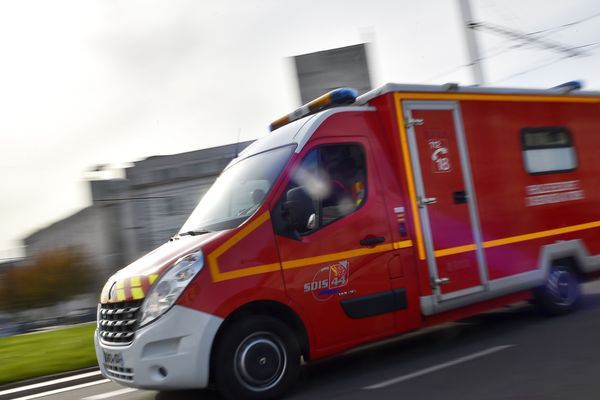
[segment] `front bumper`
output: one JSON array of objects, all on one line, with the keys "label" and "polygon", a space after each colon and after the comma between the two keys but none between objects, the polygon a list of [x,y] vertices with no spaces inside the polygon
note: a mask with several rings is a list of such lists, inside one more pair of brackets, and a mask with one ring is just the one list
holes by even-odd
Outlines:
[{"label": "front bumper", "polygon": [[136,331],[134,340],[131,344],[124,346],[107,345],[101,342],[97,330],[95,334],[95,348],[99,366],[104,376],[123,385],[136,388],[162,390],[202,388],[206,387],[209,381],[210,353],[217,331],[224,319],[206,313],[176,305],[159,319]]}]

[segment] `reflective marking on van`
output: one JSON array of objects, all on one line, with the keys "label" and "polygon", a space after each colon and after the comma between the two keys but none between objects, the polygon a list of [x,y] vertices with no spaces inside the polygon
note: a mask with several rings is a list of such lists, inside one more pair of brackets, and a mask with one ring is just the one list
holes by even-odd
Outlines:
[{"label": "reflective marking on van", "polygon": [[402,100],[474,100],[478,101],[529,102],[553,102],[576,103],[600,103],[600,98],[593,96],[572,96],[566,95],[562,96],[552,95],[538,95],[500,94],[454,93],[448,93],[432,92],[428,93],[422,92],[415,93],[406,92],[400,93],[396,91],[395,96]]},{"label": "reflective marking on van", "polygon": [[379,253],[393,250],[394,248],[393,244],[386,244],[371,248],[367,248],[357,249],[317,256],[298,259],[293,260],[283,261],[282,265],[283,269],[291,269],[303,267],[316,264],[328,263],[328,262],[351,258],[365,255]]},{"label": "reflective marking on van", "polygon": [[219,257],[253,231],[270,219],[270,213],[267,211],[259,216],[247,226],[221,245],[207,256],[212,279],[217,282],[273,272],[277,272],[281,269],[291,269],[309,266],[311,265],[366,255],[380,253],[397,249],[409,248],[413,246],[412,241],[408,240],[378,246],[371,248],[362,248],[317,256],[284,261],[281,263],[274,263],[239,269],[231,271],[223,272],[219,271],[218,258]]},{"label": "reflective marking on van", "polygon": [[406,241],[396,242],[393,243],[393,247],[394,249],[398,249],[409,248],[413,246],[413,244],[411,240],[404,240]]},{"label": "reflective marking on van", "polygon": [[389,251],[396,249],[409,248],[413,245],[411,240],[405,240],[407,241],[395,242],[391,244],[382,245],[372,248],[363,248],[357,249],[311,257],[293,260],[283,261],[282,265],[283,269],[291,269],[309,266],[311,265],[325,263],[338,260],[379,253]]},{"label": "reflective marking on van", "polygon": [[272,263],[274,264],[259,265],[259,266],[244,268],[236,270],[224,272],[219,272],[218,279],[213,281],[217,282],[227,280],[234,279],[256,275],[272,272],[280,271],[280,263]]},{"label": "reflective marking on van", "polygon": [[140,287],[142,286],[141,281],[141,277],[139,276],[134,276],[130,278],[130,286],[133,287]]},{"label": "reflective marking on van", "polygon": [[[407,133],[404,124],[404,116],[401,103],[404,101],[417,100],[429,100],[436,101],[443,100],[466,101],[491,101],[514,102],[553,102],[576,103],[600,103],[600,97],[593,96],[551,95],[535,95],[501,94],[457,93],[423,92],[394,92],[394,99],[396,110],[396,121],[398,125],[402,151],[412,213],[414,219],[415,233],[419,259],[425,260],[425,255],[420,218],[417,206],[412,167],[410,161],[407,143]],[[469,245],[434,251],[435,258],[476,250],[465,247]],[[514,243],[530,239],[511,241],[525,234],[510,238],[500,239],[484,243],[484,247],[493,247],[505,244]]]},{"label": "reflective marking on van", "polygon": [[450,255],[468,252],[477,250],[475,244],[469,244],[467,245],[459,246],[440,250],[433,251],[436,258]]},{"label": "reflective marking on van", "polygon": [[206,257],[209,263],[212,280],[215,282],[232,279],[279,270],[279,263],[275,264],[271,264],[264,266],[245,268],[224,273],[219,270],[218,262],[217,259],[223,254],[240,241],[264,223],[270,219],[270,213],[267,211],[259,216],[237,233],[218,247]]},{"label": "reflective marking on van", "polygon": [[399,133],[403,158],[405,171],[409,193],[410,204],[414,221],[415,233],[417,244],[417,249],[420,261],[425,259],[425,253],[423,239],[422,235],[420,218],[416,201],[416,193],[412,168],[408,147],[407,134],[404,122],[404,117],[401,105],[402,98],[399,94],[395,94],[395,103],[397,118],[397,122],[399,129]]},{"label": "reflective marking on van", "polygon": [[148,281],[150,285],[153,285],[154,281],[155,282],[159,275],[157,274],[152,274],[148,276]]},{"label": "reflective marking on van", "polygon": [[132,287],[131,290],[131,294],[133,299],[135,300],[139,300],[144,298],[145,296],[143,289],[144,288],[138,287]]},{"label": "reflective marking on van", "polygon": [[[600,227],[600,220],[592,222],[548,230],[519,235],[483,242],[483,248],[490,248],[533,240],[553,236],[596,228]],[[434,252],[435,257],[440,257],[473,251],[476,249],[475,244],[470,244],[466,245],[444,249],[436,250]]]},{"label": "reflective marking on van", "polygon": [[515,236],[494,240],[484,242],[482,247],[487,248],[500,246],[508,244],[515,243],[537,239],[552,236],[584,230],[600,227],[600,220],[592,222],[548,230]]},{"label": "reflective marking on van", "polygon": [[144,298],[159,275],[157,274],[152,274],[147,276],[142,275],[119,279],[118,281],[114,282],[114,291],[109,300],[109,291],[112,285],[108,286],[109,283],[113,282],[112,278],[107,282],[107,286],[104,287],[101,296],[100,302],[104,304],[107,303],[114,303],[128,300],[140,300]]}]

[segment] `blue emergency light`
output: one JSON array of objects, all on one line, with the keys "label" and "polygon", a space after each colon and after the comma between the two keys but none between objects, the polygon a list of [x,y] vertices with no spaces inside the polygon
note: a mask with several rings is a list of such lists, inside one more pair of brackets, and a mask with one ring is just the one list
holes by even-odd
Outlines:
[{"label": "blue emergency light", "polygon": [[270,125],[270,131],[273,131],[291,122],[325,109],[354,103],[358,95],[357,90],[352,88],[338,88],[323,95],[315,99],[293,111],[293,112],[274,121]]},{"label": "blue emergency light", "polygon": [[562,89],[567,92],[573,91],[576,90],[580,90],[584,87],[582,81],[576,80],[567,82],[564,83],[553,87],[550,89]]}]

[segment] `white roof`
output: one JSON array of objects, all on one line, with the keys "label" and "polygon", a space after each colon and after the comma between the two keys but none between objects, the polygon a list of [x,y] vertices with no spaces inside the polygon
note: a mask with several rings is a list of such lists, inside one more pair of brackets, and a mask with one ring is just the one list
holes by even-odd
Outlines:
[{"label": "white roof", "polygon": [[502,94],[525,95],[548,95],[552,96],[561,95],[592,97],[600,97],[600,92],[596,91],[591,91],[573,90],[571,86],[558,87],[546,89],[508,88],[477,86],[460,86],[455,83],[447,83],[443,85],[429,85],[407,84],[388,83],[358,97],[355,104],[362,105],[367,103],[374,98],[392,92],[410,92],[433,93],[460,93],[483,94]]}]

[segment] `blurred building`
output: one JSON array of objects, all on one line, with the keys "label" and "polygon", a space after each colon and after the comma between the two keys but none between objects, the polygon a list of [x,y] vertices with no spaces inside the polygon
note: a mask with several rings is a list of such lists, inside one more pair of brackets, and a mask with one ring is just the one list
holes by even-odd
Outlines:
[{"label": "blurred building", "polygon": [[[125,168],[123,179],[91,179],[90,184],[92,204],[70,216],[37,231],[24,239],[26,258],[31,258],[46,252],[69,249],[79,254],[92,267],[99,282],[104,282],[112,273],[162,244],[177,233],[200,199],[212,184],[223,169],[235,156],[251,143],[251,141],[171,155],[154,156],[134,163],[131,167]],[[345,47],[297,56],[294,60],[303,104],[335,88],[346,86],[355,88],[362,94],[371,89],[371,85],[365,44]]]},{"label": "blurred building", "polygon": [[224,168],[237,154],[251,143],[252,141],[171,155],[151,157],[136,163],[125,171],[125,180],[91,181],[93,204],[97,207],[108,207],[112,209],[120,234],[120,241],[122,245],[122,256],[121,265],[127,264],[164,243],[179,230],[201,198]]},{"label": "blurred building", "polygon": [[226,165],[241,151],[252,142],[245,142],[178,154],[149,157],[125,169],[124,179],[106,179],[89,181],[93,204],[70,216],[37,231],[24,239],[27,258],[55,250],[71,249],[84,257],[86,262],[94,268],[97,278],[102,282],[115,271],[164,243],[179,230],[198,202]]},{"label": "blurred building", "polygon": [[334,89],[342,87],[351,87],[357,89],[360,95],[372,89],[367,54],[367,48],[365,44],[359,44],[350,46],[295,56],[294,60],[302,105]]},{"label": "blurred building", "polygon": [[95,268],[98,276],[105,276],[109,274],[119,256],[119,249],[112,235],[112,217],[111,210],[107,208],[90,206],[79,211],[74,214],[37,231],[24,239],[26,258],[34,258],[42,254],[60,250],[68,250],[84,257],[86,263]]}]

